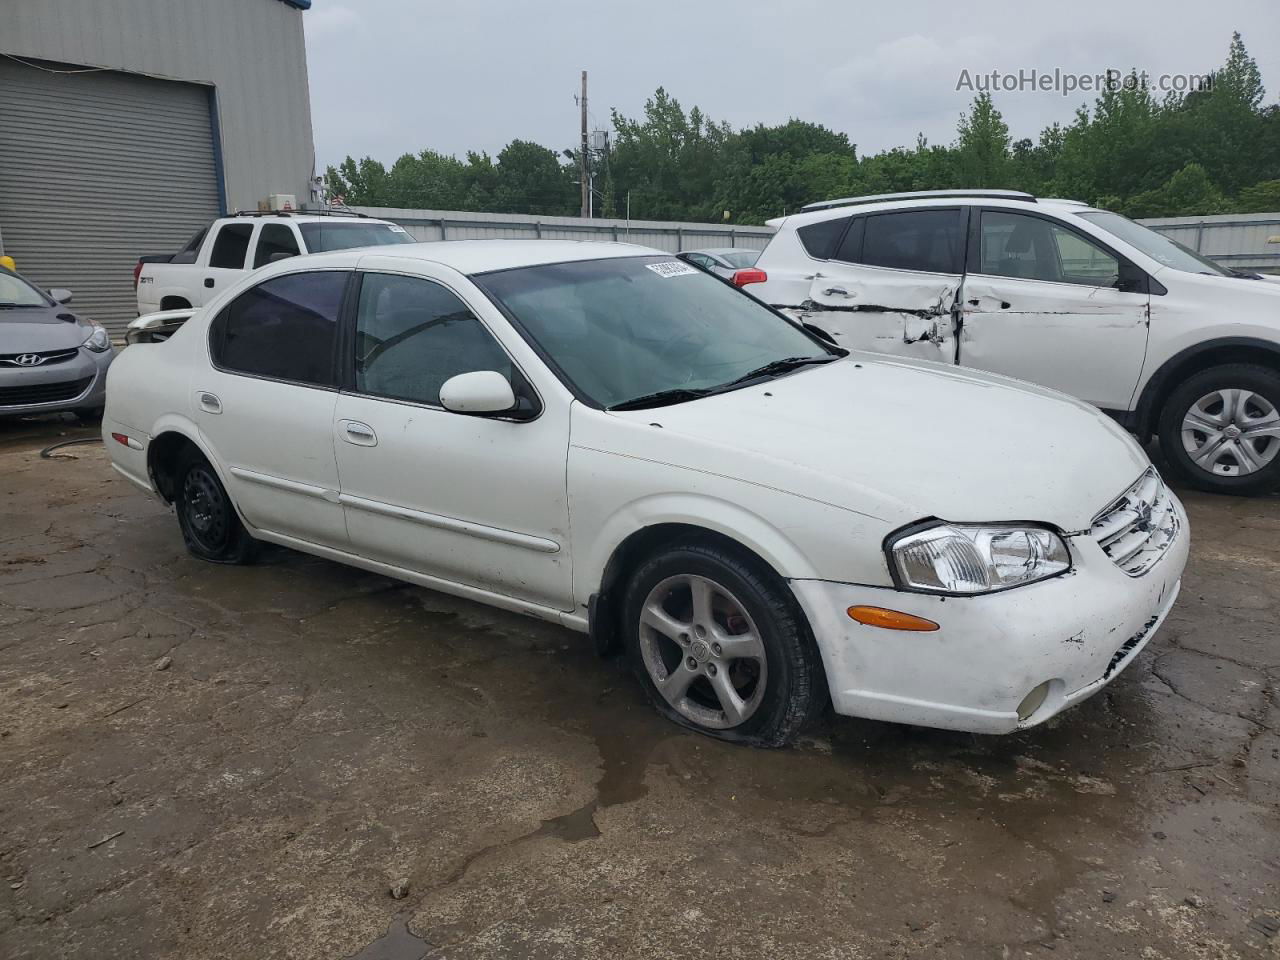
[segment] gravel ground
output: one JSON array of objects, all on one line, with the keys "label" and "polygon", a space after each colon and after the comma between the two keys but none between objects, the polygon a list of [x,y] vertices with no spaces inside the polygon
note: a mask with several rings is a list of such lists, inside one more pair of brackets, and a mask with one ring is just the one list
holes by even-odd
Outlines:
[{"label": "gravel ground", "polygon": [[215,567],[187,557],[171,514],[111,474],[100,446],[67,447],[64,459],[40,459],[41,447],[85,430],[53,420],[0,424],[0,958],[454,958],[651,957],[838,958],[906,957],[1219,958],[1280,956],[1280,637],[1280,500],[1245,501],[1187,494],[1195,544],[1182,595],[1168,622],[1135,664],[1103,693],[1044,727],[1006,738],[986,738],[829,717],[795,750],[763,751],[721,745],[658,720],[618,663],[595,660],[583,636],[287,551],[270,550],[253,568]]}]

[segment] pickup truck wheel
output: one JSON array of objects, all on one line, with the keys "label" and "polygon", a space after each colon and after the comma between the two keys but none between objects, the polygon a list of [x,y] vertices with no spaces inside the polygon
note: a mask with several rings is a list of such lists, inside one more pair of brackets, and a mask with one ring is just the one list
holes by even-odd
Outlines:
[{"label": "pickup truck wheel", "polygon": [[633,669],[658,711],[677,723],[718,739],[772,747],[788,745],[826,703],[825,681],[814,639],[793,596],[776,576],[722,548],[695,542],[670,548],[641,565],[630,580],[624,602],[625,643]]},{"label": "pickup truck wheel", "polygon": [[203,456],[193,452],[186,456],[177,471],[177,486],[174,503],[180,528],[187,548],[193,555],[211,562],[231,564],[245,564],[251,562],[256,552],[257,542],[246,531],[229,496],[211,465]]},{"label": "pickup truck wheel", "polygon": [[1165,403],[1157,426],[1161,449],[1172,471],[1190,486],[1211,492],[1239,495],[1260,495],[1280,488],[1280,373],[1254,364],[1225,364],[1196,373],[1176,388]]}]

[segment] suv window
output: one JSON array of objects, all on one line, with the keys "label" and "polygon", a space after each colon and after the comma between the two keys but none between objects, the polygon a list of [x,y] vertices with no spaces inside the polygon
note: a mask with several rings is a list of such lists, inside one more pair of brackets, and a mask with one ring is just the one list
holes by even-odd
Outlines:
[{"label": "suv window", "polygon": [[216,236],[210,258],[209,267],[214,268],[243,269],[250,239],[253,229],[253,223],[233,223],[224,225]]},{"label": "suv window", "polygon": [[215,365],[233,372],[320,386],[335,386],[334,372],[340,308],[349,274],[343,271],[313,271],[274,277],[241,294],[216,317],[211,335],[211,348]]},{"label": "suv window", "polygon": [[833,248],[851,217],[838,217],[806,225],[797,229],[797,234],[806,251],[810,256],[820,259],[827,259],[831,257]]},{"label": "suv window", "polygon": [[267,224],[262,227],[258,239],[254,262],[255,269],[268,263],[271,257],[277,254],[284,254],[291,257],[300,253],[296,239],[291,228],[282,224]]},{"label": "suv window", "polygon": [[362,282],[357,318],[356,347],[356,390],[366,394],[439,406],[439,391],[444,382],[457,374],[492,369],[512,378],[512,362],[481,322],[458,297],[442,285],[425,279],[385,274],[366,274]]},{"label": "suv window", "polygon": [[860,262],[869,265],[936,273],[959,274],[963,272],[963,212],[958,209],[923,209],[871,215],[866,217]]},{"label": "suv window", "polygon": [[1119,264],[1117,258],[1077,233],[1043,218],[999,211],[982,211],[979,268],[983,274],[1017,278],[1105,287],[1114,286],[1119,276]]}]

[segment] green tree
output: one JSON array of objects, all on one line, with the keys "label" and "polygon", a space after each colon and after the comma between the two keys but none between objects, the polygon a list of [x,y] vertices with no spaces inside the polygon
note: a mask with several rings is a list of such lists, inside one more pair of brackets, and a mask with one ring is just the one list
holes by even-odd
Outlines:
[{"label": "green tree", "polygon": [[1122,210],[1126,215],[1137,218],[1147,217],[1193,216],[1217,214],[1226,211],[1226,201],[1218,187],[1200,164],[1190,163],[1158,188],[1138,194],[1123,204]]},{"label": "green tree", "polygon": [[1280,179],[1275,179],[1258,183],[1241,190],[1237,199],[1233,205],[1234,212],[1247,213],[1280,212]]},{"label": "green tree", "polygon": [[996,188],[1005,186],[1009,168],[1010,135],[1007,125],[988,92],[982,92],[974,99],[969,113],[961,115],[958,127],[958,138],[956,146],[956,170],[968,186]]}]

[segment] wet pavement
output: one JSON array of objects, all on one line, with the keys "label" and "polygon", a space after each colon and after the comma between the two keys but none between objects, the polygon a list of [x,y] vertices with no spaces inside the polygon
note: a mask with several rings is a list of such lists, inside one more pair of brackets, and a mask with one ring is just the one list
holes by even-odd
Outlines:
[{"label": "wet pavement", "polygon": [[[1165,626],[1133,666],[1101,694],[1043,727],[1007,738],[988,738],[829,717],[795,750],[764,751],[718,744],[660,721],[619,663],[596,660],[584,636],[280,549],[248,568],[207,565],[186,556],[172,516],[112,474],[98,445],[67,447],[42,460],[39,449],[89,432],[67,420],[0,424],[0,958],[29,958],[647,958],[654,957],[847,958],[1219,958],[1280,956],[1280,636],[1280,500],[1245,501],[1186,494],[1195,540],[1183,594]],[[403,900],[388,892],[407,879]]]}]

